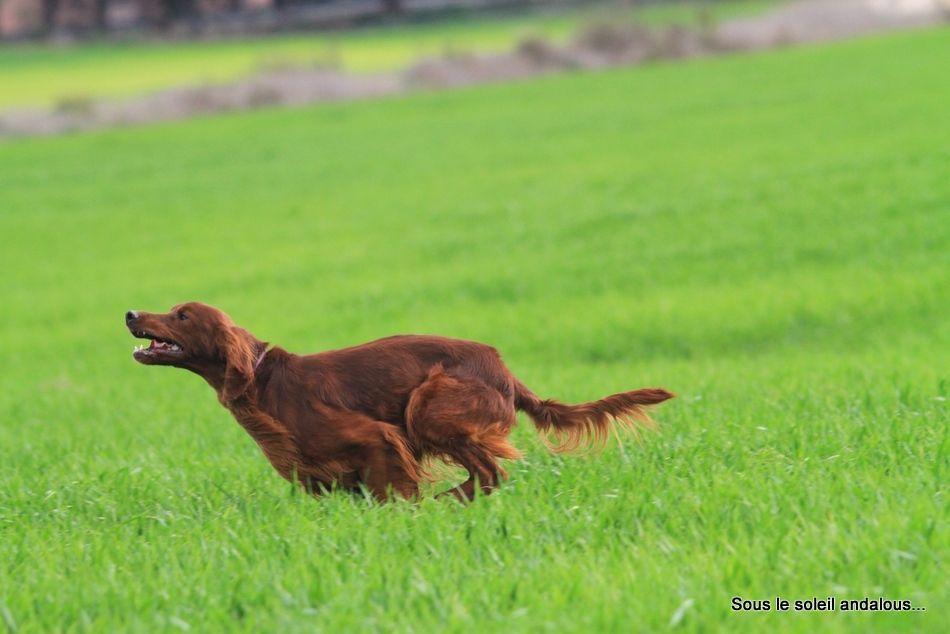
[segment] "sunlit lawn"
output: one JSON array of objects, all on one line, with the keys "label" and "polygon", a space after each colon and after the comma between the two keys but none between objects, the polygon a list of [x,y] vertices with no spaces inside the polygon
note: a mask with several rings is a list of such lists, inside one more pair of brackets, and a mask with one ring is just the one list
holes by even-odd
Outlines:
[{"label": "sunlit lawn", "polygon": [[[946,79],[950,31],[930,31],[807,49],[564,77],[371,102],[223,116],[184,123],[0,144],[0,616],[15,631],[478,632],[782,631],[821,632],[943,632],[948,619],[947,528],[950,241],[950,83]],[[199,378],[180,371],[135,365],[122,317],[127,308],[161,309],[190,298],[215,303],[261,337],[304,353],[401,332],[437,333],[491,342],[521,378],[540,395],[580,401],[646,385],[665,385],[680,396],[655,412],[663,433],[586,457],[551,456],[525,423],[514,438],[526,455],[497,494],[463,508],[445,500],[380,507],[342,493],[312,501],[280,479]],[[730,600],[823,597],[907,600],[927,611],[887,613],[733,613]]]}]

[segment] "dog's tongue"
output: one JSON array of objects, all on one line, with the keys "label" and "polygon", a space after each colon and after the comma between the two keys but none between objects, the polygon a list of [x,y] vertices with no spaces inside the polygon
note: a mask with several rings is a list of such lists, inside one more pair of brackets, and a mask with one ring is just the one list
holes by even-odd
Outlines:
[{"label": "dog's tongue", "polygon": [[150,343],[149,349],[154,349],[160,347],[160,344],[155,340],[151,340]]}]

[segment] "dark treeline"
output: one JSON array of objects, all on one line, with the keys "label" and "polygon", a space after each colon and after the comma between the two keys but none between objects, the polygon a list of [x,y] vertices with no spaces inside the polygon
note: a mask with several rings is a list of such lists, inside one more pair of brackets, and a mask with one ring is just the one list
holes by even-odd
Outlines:
[{"label": "dark treeline", "polygon": [[151,32],[181,35],[247,33],[341,26],[399,15],[420,15],[439,11],[525,5],[537,6],[569,3],[573,0],[0,0],[0,38],[15,39],[44,37],[60,35],[89,36]]}]

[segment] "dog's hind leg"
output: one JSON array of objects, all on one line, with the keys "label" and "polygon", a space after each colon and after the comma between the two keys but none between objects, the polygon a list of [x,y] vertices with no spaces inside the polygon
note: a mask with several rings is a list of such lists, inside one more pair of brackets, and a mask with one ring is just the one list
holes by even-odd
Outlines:
[{"label": "dog's hind leg", "polygon": [[[465,482],[442,493],[439,495],[452,495],[463,501],[474,499],[476,490],[480,490],[483,495],[487,495],[507,477],[506,473],[493,456],[480,445],[473,445],[459,450],[448,456],[449,460],[462,466],[468,471],[469,477]],[[517,451],[505,442],[508,448]],[[510,454],[504,457],[517,457]]]},{"label": "dog's hind leg", "polygon": [[425,382],[415,389],[411,395],[406,413],[408,438],[420,454],[440,457],[463,468],[470,474],[467,481],[445,493],[472,500],[478,487],[484,495],[490,493],[507,475],[496,460],[517,458],[521,455],[506,439],[516,420],[513,397],[487,384],[479,378],[457,370],[446,371],[439,365],[430,371]]},{"label": "dog's hind leg", "polygon": [[364,462],[361,471],[361,480],[374,497],[381,501],[386,501],[390,496],[391,491],[407,499],[417,498],[418,494],[418,483],[421,476],[417,463],[412,455],[408,442],[400,429],[388,424],[379,422],[374,424],[379,436],[366,446]]}]

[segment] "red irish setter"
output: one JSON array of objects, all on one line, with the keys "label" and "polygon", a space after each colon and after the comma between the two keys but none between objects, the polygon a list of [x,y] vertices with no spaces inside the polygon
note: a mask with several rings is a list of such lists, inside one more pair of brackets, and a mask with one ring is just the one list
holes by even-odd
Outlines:
[{"label": "red irish setter", "polygon": [[550,432],[562,442],[556,449],[571,449],[586,441],[604,442],[613,420],[635,431],[637,424],[653,425],[644,408],[673,397],[667,390],[654,388],[620,393],[577,406],[539,398],[507,369],[497,351],[485,344],[434,336],[393,336],[350,348],[300,356],[260,341],[218,309],[200,302],[180,304],[164,314],[128,311],[125,324],[135,337],[150,340],[150,346],[135,349],[134,358],[142,364],[182,367],[202,376],[216,391],[219,400],[255,440],[276,470],[286,479],[298,482],[315,494],[334,486],[352,490],[368,489],[377,499],[386,500],[392,491],[408,498],[417,497],[422,473],[419,462],[430,456],[465,468],[470,478],[449,492],[462,499],[472,499],[477,488],[487,494],[506,476],[497,459],[513,459],[521,455],[506,439],[516,420],[516,409],[527,413],[542,433]]}]

